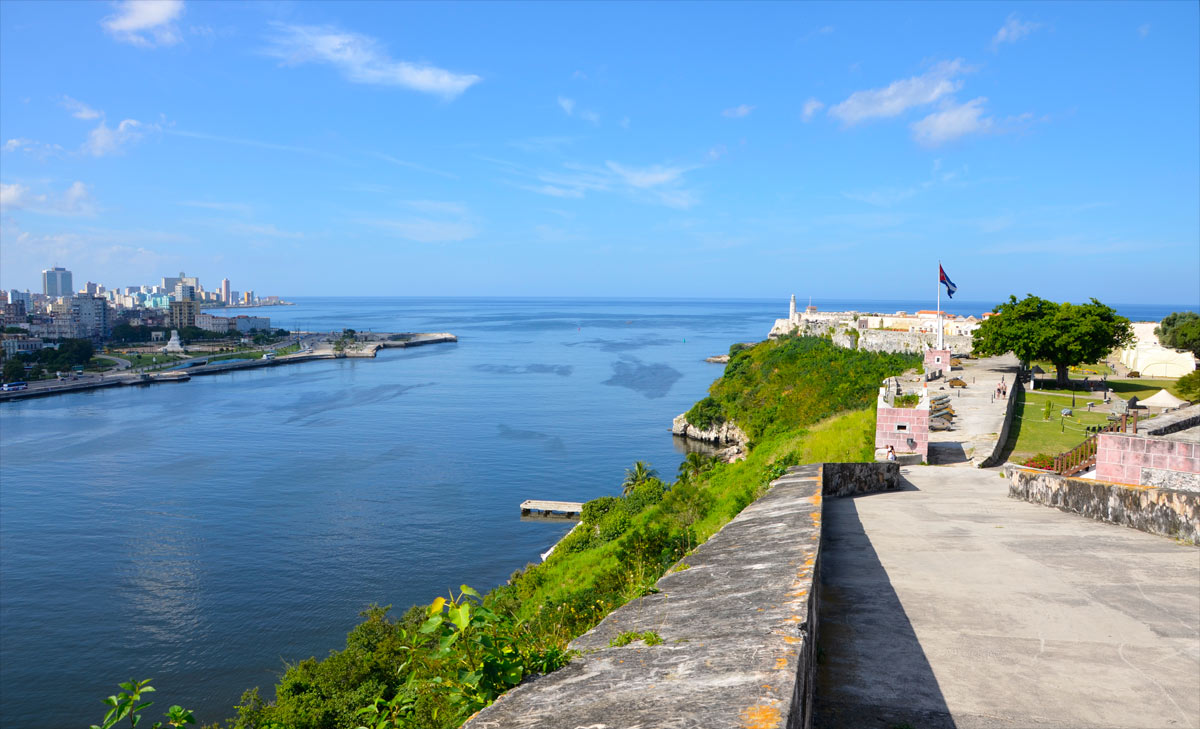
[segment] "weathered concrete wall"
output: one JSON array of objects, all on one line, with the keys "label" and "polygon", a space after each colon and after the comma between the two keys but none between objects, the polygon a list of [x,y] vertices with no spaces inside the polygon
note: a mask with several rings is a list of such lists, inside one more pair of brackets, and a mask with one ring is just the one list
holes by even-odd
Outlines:
[{"label": "weathered concrete wall", "polygon": [[1004,468],[1010,480],[1009,496],[1099,520],[1185,541],[1200,545],[1200,493],[1149,487],[1130,486],[1094,480],[1060,476],[1055,474],[1009,465]]},{"label": "weathered concrete wall", "polygon": [[1138,430],[1148,435],[1156,435],[1160,436],[1174,433],[1200,425],[1200,404],[1195,404],[1178,410],[1174,412],[1164,414],[1151,420],[1141,422]]},{"label": "weathered concrete wall", "polygon": [[1172,488],[1200,492],[1200,444],[1158,437],[1150,437],[1128,433],[1105,433],[1099,435],[1097,448],[1096,477],[1100,480],[1129,484]]},{"label": "weathered concrete wall", "polygon": [[[900,480],[896,464],[826,464],[795,467],[772,484],[772,488],[656,583],[659,591],[624,605],[570,645],[583,653],[559,671],[527,682],[509,692],[466,724],[471,729],[604,727],[608,729],[671,727],[706,729],[807,729],[811,724],[816,665],[815,648],[819,617],[818,574],[824,493],[850,494],[897,488]],[[622,633],[654,631],[664,642],[650,647],[639,641],[618,648],[609,643]]]},{"label": "weathered concrete wall", "polygon": [[1006,446],[1016,410],[1016,404],[1023,389],[1023,384],[1018,376],[1014,375],[1011,379],[1010,389],[1007,398],[1004,398],[1005,412],[1001,429],[994,443],[990,454],[975,454],[974,459],[978,468],[985,468],[999,465],[1002,461],[1002,454]]},{"label": "weathered concrete wall", "polygon": [[947,349],[942,350],[930,349],[925,352],[924,361],[924,367],[927,377],[934,377],[942,373],[950,371],[951,350]]}]

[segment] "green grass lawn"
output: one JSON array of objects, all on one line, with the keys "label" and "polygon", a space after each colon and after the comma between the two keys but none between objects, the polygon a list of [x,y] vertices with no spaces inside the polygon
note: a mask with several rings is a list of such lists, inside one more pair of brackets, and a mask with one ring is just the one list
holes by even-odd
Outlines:
[{"label": "green grass lawn", "polygon": [[[1102,362],[1098,363],[1073,366],[1070,369],[1070,377],[1073,379],[1081,379],[1085,376],[1089,376],[1094,379],[1104,375],[1112,376],[1116,373],[1105,363]],[[1035,361],[1031,364],[1041,367],[1047,374],[1054,375],[1057,371],[1053,363],[1046,361]]]},{"label": "green grass lawn", "polygon": [[[1071,449],[1083,442],[1086,438],[1083,427],[1107,424],[1107,412],[1087,412],[1086,407],[1087,401],[1077,399],[1077,404],[1071,417],[1063,419],[1060,415],[1062,408],[1071,408],[1071,397],[1034,392],[1021,394],[1016,404],[1017,408],[1006,448],[1010,450],[1008,461],[1019,463],[1032,456],[1040,453],[1055,455]],[[1046,401],[1051,402],[1051,418],[1048,422],[1043,416]]]},{"label": "green grass lawn", "polygon": [[158,353],[156,354],[132,353],[116,352],[112,355],[130,361],[132,367],[138,367],[151,366],[156,364],[156,359],[159,365],[176,361],[185,358],[179,355]]},{"label": "green grass lawn", "polygon": [[209,363],[237,359],[260,359],[264,352],[260,350],[247,350],[247,351],[228,353],[207,358]]},{"label": "green grass lawn", "polygon": [[[1117,396],[1127,400],[1135,395],[1141,400],[1149,397],[1164,389],[1178,397],[1183,397],[1177,387],[1177,380],[1166,379],[1134,378],[1132,379],[1111,379],[1107,380],[1109,389]],[[1039,388],[1036,392],[1051,394],[1065,394],[1069,397],[1072,390],[1050,389]],[[1094,399],[1101,397],[1101,392],[1092,392],[1076,391],[1076,395],[1080,398],[1088,397]]]}]

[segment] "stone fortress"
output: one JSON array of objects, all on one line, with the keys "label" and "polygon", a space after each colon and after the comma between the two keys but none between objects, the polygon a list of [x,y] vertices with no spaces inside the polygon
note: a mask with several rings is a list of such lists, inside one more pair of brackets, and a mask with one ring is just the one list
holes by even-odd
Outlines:
[{"label": "stone fortress", "polygon": [[[936,346],[939,323],[938,311],[924,310],[913,313],[901,312],[890,314],[851,311],[837,312],[822,312],[810,303],[802,312],[797,310],[795,296],[791,295],[788,318],[777,319],[769,334],[770,339],[790,334],[817,336],[832,336],[834,343],[847,348],[872,351],[922,353]],[[941,323],[945,347],[958,355],[972,352],[972,334],[983,321],[973,316],[962,317],[942,312]],[[993,314],[983,314],[985,319]]]}]

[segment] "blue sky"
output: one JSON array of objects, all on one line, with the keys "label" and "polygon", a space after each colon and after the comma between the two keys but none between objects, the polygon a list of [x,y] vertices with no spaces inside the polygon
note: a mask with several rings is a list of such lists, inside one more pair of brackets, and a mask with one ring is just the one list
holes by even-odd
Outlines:
[{"label": "blue sky", "polygon": [[76,280],[131,286],[185,270],[212,287],[226,275],[236,288],[283,295],[513,295],[920,298],[934,294],[938,258],[970,301],[1030,292],[1056,299],[1197,305],[1200,295],[1200,8],[1196,3],[509,4],[136,2],[132,3],[43,3],[4,1],[0,15],[0,287],[40,289],[40,270],[56,263],[74,270]]}]

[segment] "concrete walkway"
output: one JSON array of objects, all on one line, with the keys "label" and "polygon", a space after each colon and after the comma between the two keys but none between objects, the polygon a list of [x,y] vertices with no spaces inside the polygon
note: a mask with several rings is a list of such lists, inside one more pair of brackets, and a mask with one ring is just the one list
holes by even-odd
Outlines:
[{"label": "concrete walkway", "polygon": [[1163,538],[1007,498],[1007,485],[995,471],[928,466],[902,469],[909,483],[905,490],[825,502],[816,729],[928,729],[992,727],[1118,727],[1125,728],[1200,727],[1200,550]]},{"label": "concrete walkway", "polygon": [[[963,368],[954,370],[946,377],[929,383],[930,394],[948,394],[955,414],[953,431],[931,431],[929,457],[930,464],[976,466],[991,456],[1002,428],[1009,400],[994,397],[997,384],[1002,380],[1008,384],[1010,397],[1020,367],[1017,357],[1010,355],[963,361]],[[950,388],[945,382],[954,376],[967,382],[967,388]]]}]

